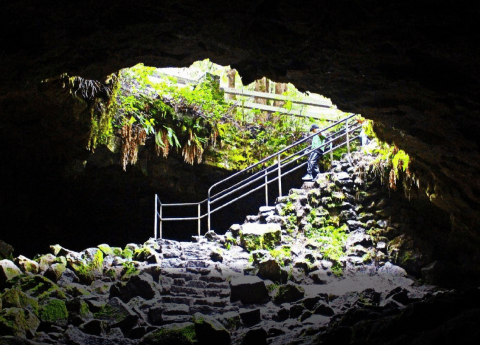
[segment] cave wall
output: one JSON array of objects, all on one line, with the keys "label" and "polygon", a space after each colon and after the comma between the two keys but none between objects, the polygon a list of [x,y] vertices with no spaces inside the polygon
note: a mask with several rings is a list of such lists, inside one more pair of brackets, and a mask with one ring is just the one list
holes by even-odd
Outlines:
[{"label": "cave wall", "polygon": [[[55,187],[72,185],[65,172],[72,162],[89,158],[83,144],[88,136],[87,122],[82,109],[64,105],[61,97],[51,95],[40,82],[64,73],[99,80],[111,73],[140,62],[152,66],[187,66],[199,59],[209,58],[216,63],[237,68],[245,84],[264,76],[279,82],[290,82],[299,88],[327,96],[343,111],[358,113],[376,122],[375,130],[382,139],[394,143],[412,156],[412,167],[421,189],[413,196],[420,201],[432,203],[451,220],[442,236],[478,248],[480,240],[480,161],[478,132],[480,128],[479,111],[479,35],[476,31],[480,5],[450,0],[388,1],[371,0],[317,1],[312,3],[268,0],[255,0],[225,3],[220,1],[163,1],[145,0],[137,4],[127,1],[97,1],[69,2],[21,0],[14,3],[4,3],[0,15],[0,97],[2,165],[1,172],[4,184],[0,201],[6,215],[19,215],[26,205],[40,203]],[[20,220],[17,227],[7,231],[31,232]]]}]

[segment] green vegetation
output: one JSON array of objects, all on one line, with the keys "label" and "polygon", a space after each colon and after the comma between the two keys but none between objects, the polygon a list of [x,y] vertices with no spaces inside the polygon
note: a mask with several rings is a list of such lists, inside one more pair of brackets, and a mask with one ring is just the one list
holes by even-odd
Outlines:
[{"label": "green vegetation", "polygon": [[44,322],[58,323],[58,322],[62,323],[66,323],[68,316],[68,312],[64,301],[56,299],[50,299],[47,304],[40,307],[39,315],[41,320]]},{"label": "green vegetation", "polygon": [[[328,124],[327,120],[298,117],[279,112],[269,113],[258,110],[248,110],[242,105],[253,100],[245,96],[235,96],[235,100],[226,99],[219,83],[226,78],[228,67],[221,67],[206,60],[192,64],[192,71],[202,71],[203,75],[198,84],[193,83],[185,85],[177,84],[177,78],[162,74],[161,70],[141,64],[120,71],[110,76],[102,82],[64,75],[60,77],[63,84],[90,114],[91,129],[87,147],[93,151],[100,144],[106,145],[113,150],[120,148],[123,168],[130,164],[136,164],[139,146],[145,145],[147,139],[154,141],[153,149],[156,154],[167,158],[172,149],[180,152],[188,164],[200,163],[204,160],[209,164],[230,169],[242,169],[300,139],[313,121],[321,126]],[[285,113],[293,109],[306,111],[305,106],[286,101],[276,102],[272,105],[285,109]],[[307,97],[290,84],[283,95],[299,100]],[[242,86],[244,90],[253,91],[255,84]],[[267,92],[273,92],[274,84],[272,81]],[[237,87],[241,82],[241,78],[236,74]],[[268,105],[274,101],[264,100],[263,104]],[[342,112],[338,110],[338,117],[343,116]],[[198,80],[199,74],[191,77]]]},{"label": "green vegetation", "polygon": [[194,323],[183,327],[177,325],[173,325],[169,327],[162,328],[148,335],[146,341],[150,344],[175,345],[189,345],[197,343]]},{"label": "green vegetation", "polygon": [[[305,227],[305,236],[310,239],[320,244],[319,252],[323,255],[324,259],[328,260],[333,262],[332,270],[334,274],[341,275],[343,266],[340,262],[341,257],[345,256],[344,245],[345,247],[345,242],[348,236],[346,232],[348,228],[346,224],[339,226],[338,221],[338,216],[333,216],[329,218],[329,223],[336,217],[335,223],[336,221],[337,226],[332,225],[316,227],[318,218],[315,219]],[[312,219],[307,217],[307,219]]]},{"label": "green vegetation", "polygon": [[91,284],[95,279],[95,274],[102,274],[103,270],[103,264],[104,258],[103,253],[99,248],[95,254],[92,260],[86,264],[82,263],[71,263],[70,265],[76,274],[84,283]]},{"label": "green vegetation", "polygon": [[126,248],[125,248],[122,253],[121,255],[124,259],[128,260],[132,260],[133,254],[133,253],[130,249]]},{"label": "green vegetation", "polygon": [[410,159],[409,155],[405,153],[405,151],[401,150],[395,145],[389,145],[389,144],[380,142],[377,146],[373,146],[372,154],[378,155],[372,164],[372,168],[376,175],[380,177],[382,184],[386,185],[391,189],[395,190],[397,186],[397,180],[403,177],[404,187],[406,187],[406,181],[413,178],[411,171],[409,169]]},{"label": "green vegetation", "polygon": [[128,280],[131,276],[136,275],[139,273],[140,273],[140,271],[136,269],[134,262],[128,261],[123,263],[122,262],[123,267],[122,272],[122,280]]},{"label": "green vegetation", "polygon": [[280,266],[284,267],[285,263],[284,259],[292,257],[291,256],[291,248],[288,246],[281,246],[283,247],[276,248],[269,251],[270,255],[280,264]]}]

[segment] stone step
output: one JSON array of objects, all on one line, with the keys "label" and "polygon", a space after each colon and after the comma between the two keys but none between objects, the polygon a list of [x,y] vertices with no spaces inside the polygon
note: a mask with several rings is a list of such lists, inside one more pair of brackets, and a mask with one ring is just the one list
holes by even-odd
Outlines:
[{"label": "stone step", "polygon": [[169,291],[173,294],[182,296],[183,294],[184,296],[189,295],[195,297],[203,297],[204,295],[202,291],[204,290],[189,287],[172,285]]},{"label": "stone step", "polygon": [[190,306],[184,304],[168,303],[164,303],[163,305],[162,316],[165,315],[190,315]]},{"label": "stone step", "polygon": [[199,277],[199,280],[205,281],[211,283],[219,283],[227,281],[225,280],[227,279],[223,277],[218,275],[205,275],[207,276],[203,276]]},{"label": "stone step", "polygon": [[182,323],[187,322],[191,322],[192,320],[192,316],[190,315],[162,315],[162,324]]},{"label": "stone step", "polygon": [[214,307],[224,308],[225,307],[230,303],[230,299],[228,298],[220,299],[222,298],[211,297],[207,297],[205,298],[193,300],[193,306],[198,305],[198,306],[202,305]]},{"label": "stone step", "polygon": [[216,307],[205,305],[192,305],[194,306],[190,307],[190,312],[193,314],[197,312],[199,312],[206,315],[221,315],[228,312],[233,312],[235,313],[239,311],[239,308],[236,306],[234,306]]},{"label": "stone step", "polygon": [[195,299],[191,297],[181,296],[163,296],[162,299],[162,303],[181,304],[186,304],[184,305],[190,306],[194,303]]},{"label": "stone step", "polygon": [[208,297],[219,297],[223,298],[230,297],[230,293],[231,293],[230,289],[207,289],[203,291],[205,296]]},{"label": "stone step", "polygon": [[230,289],[230,285],[227,283],[208,283],[206,287],[210,289]]}]

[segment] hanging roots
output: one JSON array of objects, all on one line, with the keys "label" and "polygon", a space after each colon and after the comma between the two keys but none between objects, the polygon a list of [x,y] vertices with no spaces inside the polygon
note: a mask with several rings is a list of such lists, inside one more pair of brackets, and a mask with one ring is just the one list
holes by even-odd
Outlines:
[{"label": "hanging roots", "polygon": [[189,130],[190,134],[190,138],[184,146],[182,150],[182,154],[184,157],[185,162],[193,165],[196,157],[196,159],[199,165],[202,161],[202,157],[203,151],[204,151],[200,142],[197,137],[193,134],[192,130],[191,129]]},{"label": "hanging roots", "polygon": [[137,126],[132,128],[132,124],[123,126],[121,130],[122,142],[122,166],[125,171],[127,164],[135,164],[137,160],[138,148],[139,145],[144,145],[146,138],[146,133],[145,129]]},{"label": "hanging roots", "polygon": [[94,101],[98,97],[110,97],[116,84],[118,80],[118,75],[114,73],[107,78],[106,83],[103,83],[96,80],[89,80],[78,76],[70,77],[66,74],[62,74],[60,78],[63,82],[63,87],[69,89],[71,94],[72,94],[76,97],[81,98],[88,101]]},{"label": "hanging roots", "polygon": [[168,138],[168,131],[165,129],[160,129],[156,135],[156,144],[155,148],[157,156],[161,154],[162,152],[163,157],[166,159],[170,151],[170,146]]}]

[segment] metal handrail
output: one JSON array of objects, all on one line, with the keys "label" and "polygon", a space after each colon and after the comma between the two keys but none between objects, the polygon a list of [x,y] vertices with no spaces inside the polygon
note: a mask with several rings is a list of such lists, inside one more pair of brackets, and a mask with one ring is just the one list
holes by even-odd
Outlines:
[{"label": "metal handrail", "polygon": [[[296,162],[301,158],[312,152],[306,149],[302,149],[282,159],[281,154],[313,138],[318,132],[304,138],[244,169],[235,173],[224,179],[212,185],[209,189],[207,198],[199,202],[193,203],[178,203],[162,204],[157,194],[155,196],[155,207],[154,238],[157,239],[158,231],[161,239],[163,221],[176,221],[197,220],[198,224],[197,229],[198,236],[201,236],[201,220],[206,217],[208,218],[208,230],[211,230],[211,215],[215,212],[262,188],[265,188],[266,207],[268,204],[268,184],[278,181],[279,186],[279,196],[282,196],[282,187],[281,183],[282,177],[287,175],[307,164],[307,162],[300,163],[286,172],[285,167]],[[343,146],[347,145],[347,151],[350,155],[350,142],[360,137],[360,135],[355,135],[351,138],[350,133],[354,132],[360,129],[361,125],[356,124],[349,127],[348,120],[356,115],[352,114],[328,126],[321,129],[320,132],[324,133],[336,126],[344,123],[345,127],[329,135],[321,146],[324,154],[331,152]],[[171,217],[167,218],[163,217],[163,207],[191,207],[197,206],[197,217]],[[262,169],[234,184],[223,189],[212,196],[212,190],[220,185],[232,180],[234,178],[253,170],[259,166],[274,159],[276,163]],[[266,180],[258,186],[251,187],[248,191],[237,197],[223,203],[212,210],[212,205],[220,201],[261,180],[262,178]],[[346,137],[345,141],[333,147],[333,142],[343,137]],[[207,205],[207,212],[202,215],[201,206],[206,203]],[[277,173],[272,179],[267,177],[273,173]],[[324,149],[330,146],[327,150]]]}]

